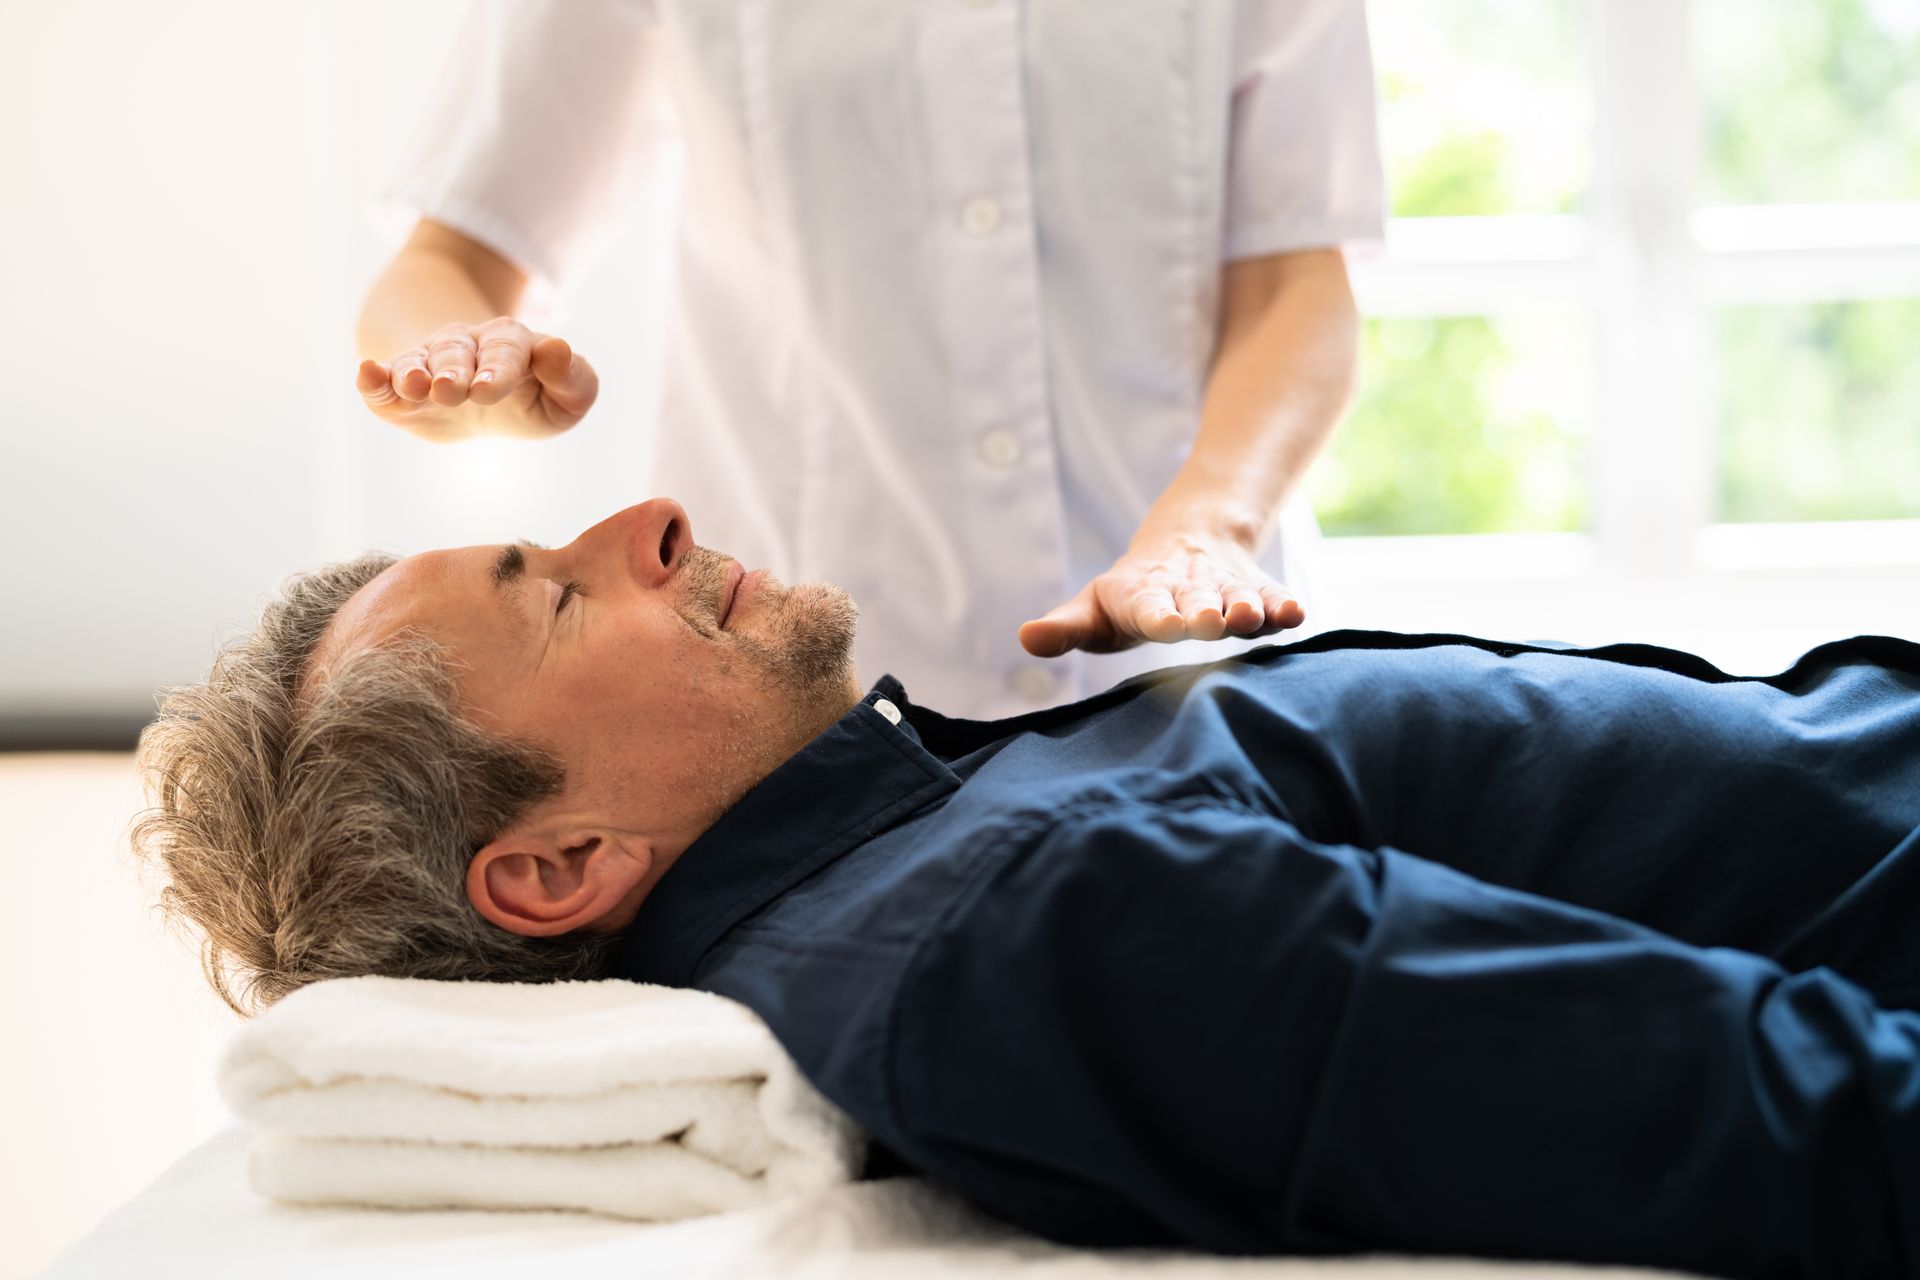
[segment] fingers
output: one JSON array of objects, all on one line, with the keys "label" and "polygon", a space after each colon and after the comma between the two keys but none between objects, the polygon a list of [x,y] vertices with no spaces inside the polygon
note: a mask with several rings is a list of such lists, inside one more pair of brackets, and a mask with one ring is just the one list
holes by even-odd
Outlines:
[{"label": "fingers", "polygon": [[597,375],[588,362],[574,353],[566,341],[558,337],[546,336],[538,339],[531,351],[531,368],[541,387],[541,406],[549,423],[556,429],[564,430],[576,424],[591,407],[597,397],[598,383]]},{"label": "fingers", "polygon": [[1261,631],[1267,620],[1267,608],[1259,591],[1243,584],[1236,583],[1225,586],[1220,593],[1224,608],[1224,628],[1237,636],[1251,636]]},{"label": "fingers", "polygon": [[1132,612],[1135,627],[1145,639],[1168,643],[1186,639],[1215,640],[1231,635],[1240,638],[1259,638],[1302,624],[1305,610],[1285,589],[1271,584],[1255,587],[1242,583],[1226,583],[1218,589],[1187,584],[1169,591],[1157,589],[1144,590],[1137,596]]},{"label": "fingers", "polygon": [[426,348],[420,347],[395,355],[390,366],[390,385],[398,399],[413,403],[421,403],[427,399],[432,386],[432,378],[428,366]]},{"label": "fingers", "polygon": [[1262,632],[1268,634],[1301,625],[1305,617],[1304,607],[1292,596],[1284,590],[1275,586],[1263,586],[1260,591],[1266,617]]},{"label": "fingers", "polygon": [[542,435],[569,428],[580,420],[598,397],[598,374],[562,339],[534,333],[512,317],[502,316],[478,325],[459,323],[444,325],[420,346],[398,353],[387,363],[362,361],[355,382],[368,406],[386,419],[433,438],[462,438],[473,434]]},{"label": "fingers", "polygon": [[370,408],[379,409],[394,403],[400,398],[393,389],[390,366],[368,359],[361,362],[356,377],[356,387]]},{"label": "fingers", "polygon": [[1187,625],[1175,601],[1173,593],[1162,587],[1144,587],[1135,593],[1129,611],[1133,629],[1142,639],[1168,644],[1186,637]]},{"label": "fingers", "polygon": [[1068,620],[1050,613],[1043,618],[1022,623],[1018,631],[1019,642],[1030,655],[1043,658],[1057,657],[1075,648],[1079,629]]},{"label": "fingers", "polygon": [[1275,634],[1285,629],[1299,626],[1305,619],[1304,609],[1292,595],[1282,587],[1268,583],[1257,588],[1241,583],[1224,585],[1221,595],[1226,607],[1226,630],[1241,638],[1258,638]]},{"label": "fingers", "polygon": [[1089,584],[1070,601],[1051,610],[1041,618],[1023,623],[1018,632],[1020,643],[1032,655],[1044,658],[1057,657],[1075,648],[1092,649],[1111,647],[1112,629],[1099,605],[1093,584]]},{"label": "fingers", "polygon": [[450,325],[435,333],[427,345],[427,369],[431,376],[430,393],[435,402],[446,407],[458,406],[466,401],[475,366],[477,343],[472,331],[467,325]]},{"label": "fingers", "polygon": [[1219,639],[1225,632],[1224,607],[1220,591],[1212,587],[1186,586],[1174,591],[1174,599],[1183,621],[1186,634],[1196,639],[1209,640]]},{"label": "fingers", "polygon": [[1142,642],[1175,643],[1186,639],[1217,640],[1230,634],[1247,640],[1269,635],[1304,622],[1304,610],[1284,587],[1261,574],[1224,579],[1217,584],[1174,579],[1158,570],[1141,572],[1123,562],[1085,587],[1074,599],[1021,626],[1018,635],[1024,650],[1038,657],[1054,657],[1076,648],[1101,654]]},{"label": "fingers", "polygon": [[475,332],[476,342],[475,371],[468,394],[477,405],[491,406],[505,399],[520,387],[529,370],[535,335],[518,321],[502,317],[478,327]]}]

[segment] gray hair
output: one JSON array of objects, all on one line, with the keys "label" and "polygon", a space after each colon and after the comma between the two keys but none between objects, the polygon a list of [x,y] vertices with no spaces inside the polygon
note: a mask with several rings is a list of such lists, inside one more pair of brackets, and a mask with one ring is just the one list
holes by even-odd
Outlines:
[{"label": "gray hair", "polygon": [[434,643],[414,632],[350,654],[324,672],[306,671],[322,634],[344,601],[395,561],[391,555],[373,554],[294,577],[267,606],[254,630],[222,648],[205,683],[168,689],[138,748],[153,807],[134,825],[134,852],[166,873],[160,902],[171,918],[199,930],[203,972],[224,1002],[245,1017],[310,981],[358,975],[534,982],[605,976],[619,936],[577,933],[557,938],[525,938],[484,920],[466,897],[465,877],[472,855],[538,801],[557,793],[565,780],[559,762],[543,750],[488,735],[458,713],[454,673]]}]

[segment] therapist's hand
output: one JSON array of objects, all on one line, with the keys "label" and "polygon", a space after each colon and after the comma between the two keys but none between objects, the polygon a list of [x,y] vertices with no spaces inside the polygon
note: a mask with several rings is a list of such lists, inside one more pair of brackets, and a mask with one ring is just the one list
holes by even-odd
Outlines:
[{"label": "therapist's hand", "polygon": [[1031,655],[1053,658],[1074,649],[1097,653],[1124,649],[1145,641],[1171,643],[1191,638],[1210,640],[1230,635],[1249,638],[1270,635],[1304,622],[1304,609],[1285,587],[1261,570],[1250,550],[1230,536],[1187,530],[1141,530],[1126,553],[1069,601],[1019,628],[1019,641]]},{"label": "therapist's hand", "polygon": [[569,429],[587,413],[597,397],[598,381],[594,368],[561,338],[537,333],[508,316],[475,325],[452,323],[439,329],[418,346],[399,353],[386,362],[363,360],[355,382],[367,406],[378,416],[429,440],[446,441],[481,435],[544,437]]}]

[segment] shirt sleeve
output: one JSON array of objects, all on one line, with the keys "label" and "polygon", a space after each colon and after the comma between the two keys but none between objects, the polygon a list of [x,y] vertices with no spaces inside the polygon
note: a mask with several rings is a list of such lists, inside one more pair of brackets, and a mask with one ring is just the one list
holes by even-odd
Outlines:
[{"label": "shirt sleeve", "polygon": [[1384,236],[1386,194],[1376,120],[1375,86],[1363,0],[1246,0],[1238,12],[1229,126],[1224,252],[1228,260],[1307,249],[1379,242]]},{"label": "shirt sleeve", "polygon": [[1083,1244],[1187,1244],[1235,1254],[1399,1249],[1636,1264],[1721,1274],[1890,1275],[1910,1266],[1920,1234],[1920,1016],[1877,1008],[1864,992],[1823,968],[1793,975],[1758,955],[1693,947],[1618,918],[1489,884],[1400,852],[1314,843],[1280,820],[1223,802],[1184,807],[1124,803],[1061,818],[1034,848],[984,875],[921,946],[895,1007],[889,1143],[904,1159],[1004,1217],[1054,1239]]},{"label": "shirt sleeve", "polygon": [[647,0],[481,0],[458,30],[426,112],[396,165],[385,203],[448,224],[492,247],[550,289],[569,284],[608,235],[626,201],[675,135],[664,87],[657,83],[655,17]]}]

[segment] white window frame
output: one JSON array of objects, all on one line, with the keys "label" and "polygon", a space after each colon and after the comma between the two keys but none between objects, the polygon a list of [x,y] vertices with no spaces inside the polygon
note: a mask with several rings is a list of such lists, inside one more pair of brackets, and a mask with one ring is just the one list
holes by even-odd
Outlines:
[{"label": "white window frame", "polygon": [[1566,305],[1592,317],[1597,397],[1587,459],[1590,524],[1582,533],[1328,538],[1321,557],[1326,624],[1462,631],[1591,643],[1635,638],[1685,645],[1728,667],[1777,670],[1814,642],[1864,630],[1920,637],[1920,520],[1733,525],[1714,521],[1715,458],[1711,314],[1717,306],[1920,296],[1920,203],[1695,208],[1702,144],[1691,4],[1674,0],[1584,0],[1596,123],[1596,173],[1585,213],[1577,216],[1394,219],[1383,259],[1354,263],[1355,290],[1366,315],[1487,315]]}]

